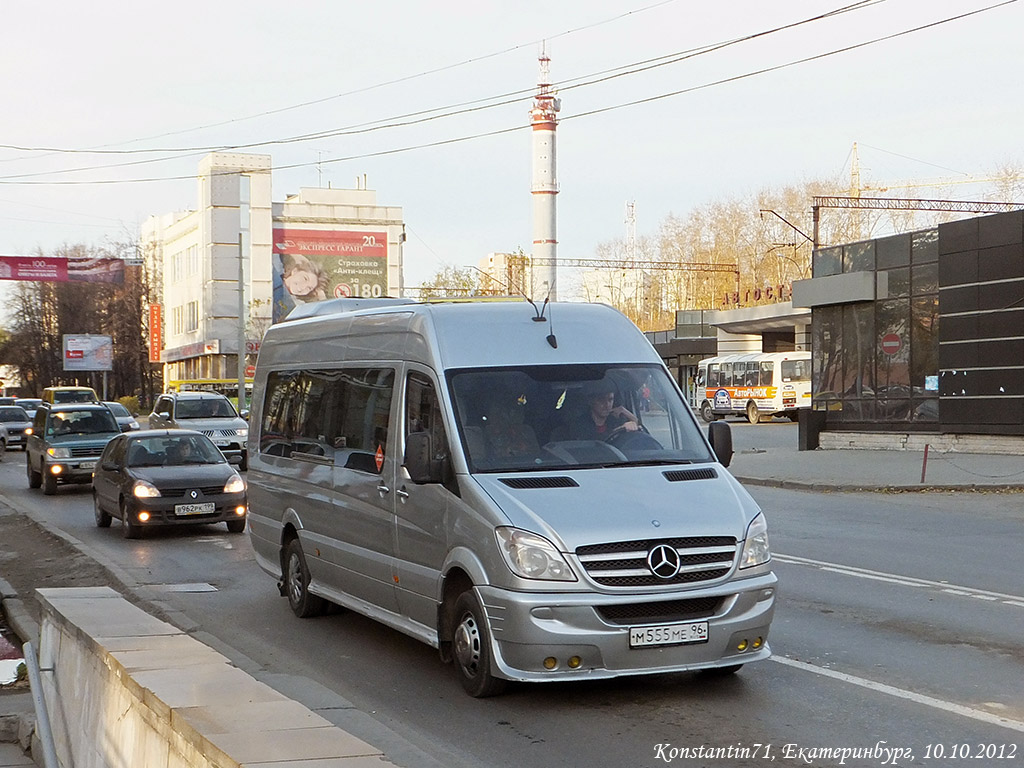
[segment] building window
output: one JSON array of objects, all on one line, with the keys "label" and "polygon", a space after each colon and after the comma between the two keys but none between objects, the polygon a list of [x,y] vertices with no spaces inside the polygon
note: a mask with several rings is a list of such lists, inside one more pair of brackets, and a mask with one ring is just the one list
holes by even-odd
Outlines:
[{"label": "building window", "polygon": [[187,304],[185,308],[186,312],[185,317],[185,332],[190,332],[198,330],[199,326],[199,305],[198,301],[192,301]]}]

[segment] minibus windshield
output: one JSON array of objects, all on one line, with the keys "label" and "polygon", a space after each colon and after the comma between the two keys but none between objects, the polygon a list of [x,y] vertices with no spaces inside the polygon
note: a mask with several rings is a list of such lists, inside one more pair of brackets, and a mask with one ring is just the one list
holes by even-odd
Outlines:
[{"label": "minibus windshield", "polygon": [[655,365],[562,365],[456,370],[447,374],[462,444],[472,472],[521,471],[635,465],[705,463],[714,460],[688,408],[664,369]]}]

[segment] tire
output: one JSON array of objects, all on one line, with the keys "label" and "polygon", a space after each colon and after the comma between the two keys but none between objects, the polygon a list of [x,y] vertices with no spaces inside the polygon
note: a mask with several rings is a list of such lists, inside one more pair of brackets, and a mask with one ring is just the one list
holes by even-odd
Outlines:
[{"label": "tire", "polygon": [[239,471],[247,471],[248,468],[247,451],[242,451],[241,461],[239,465]]},{"label": "tire", "polygon": [[483,698],[500,694],[505,688],[506,680],[494,677],[491,673],[491,663],[492,659],[489,629],[482,610],[474,593],[470,589],[460,595],[456,601],[454,611],[455,619],[452,643],[452,654],[459,679],[466,693],[475,698]]},{"label": "tire", "polygon": [[245,526],[246,522],[244,518],[226,521],[227,530],[231,533],[243,533],[245,530]]},{"label": "tire", "polygon": [[32,469],[30,457],[26,456],[26,464],[29,489],[39,489],[42,483],[42,477],[40,473]]},{"label": "tire", "polygon": [[126,539],[136,539],[140,538],[142,532],[140,526],[131,519],[131,516],[123,499],[120,504],[121,522],[122,536]]},{"label": "tire", "polygon": [[701,417],[705,422],[710,423],[716,420],[717,418],[713,411],[711,404],[707,401],[704,401],[700,408],[700,413]]},{"label": "tire", "polygon": [[799,411],[791,411],[791,412],[787,412],[786,416],[788,417],[791,422],[799,422]]},{"label": "tire", "polygon": [[43,494],[50,496],[55,495],[57,491],[57,480],[56,476],[49,472],[44,472],[42,476],[42,486]]},{"label": "tire", "polygon": [[285,590],[289,605],[297,617],[302,618],[313,617],[324,613],[327,603],[324,599],[312,594],[308,590],[310,575],[299,540],[293,537],[287,544],[285,550]]},{"label": "tire", "polygon": [[750,424],[758,424],[761,420],[761,415],[756,402],[751,401],[747,403],[746,411],[747,418]]},{"label": "tire", "polygon": [[103,511],[100,506],[96,492],[93,490],[94,515],[96,526],[100,528],[109,528],[111,524],[112,519],[111,515]]}]

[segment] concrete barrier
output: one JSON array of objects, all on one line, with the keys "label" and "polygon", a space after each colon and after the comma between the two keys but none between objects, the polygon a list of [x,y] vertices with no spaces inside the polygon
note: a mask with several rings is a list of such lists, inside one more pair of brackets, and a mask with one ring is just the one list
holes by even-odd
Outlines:
[{"label": "concrete barrier", "polygon": [[39,653],[45,699],[54,732],[58,757],[63,765],[78,768],[232,768],[257,765],[266,768],[382,768],[393,765],[376,749],[235,667],[227,658],[166,622],[154,618],[106,587],[36,590],[42,609]]}]

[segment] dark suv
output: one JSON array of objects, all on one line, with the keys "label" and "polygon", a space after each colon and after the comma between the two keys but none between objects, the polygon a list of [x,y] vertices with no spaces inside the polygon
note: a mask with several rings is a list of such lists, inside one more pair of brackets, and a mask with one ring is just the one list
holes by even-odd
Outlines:
[{"label": "dark suv", "polygon": [[176,428],[197,430],[208,436],[230,462],[239,464],[241,470],[247,469],[247,452],[246,443],[248,432],[248,423],[239,416],[231,402],[220,393],[201,391],[161,394],[149,416],[149,428],[154,429],[169,429]]},{"label": "dark suv", "polygon": [[107,443],[121,432],[109,408],[99,403],[80,403],[50,404],[44,403],[38,408],[27,438],[26,457],[29,488],[43,488],[44,495],[52,495],[56,493],[58,483],[90,483],[96,463]]}]

